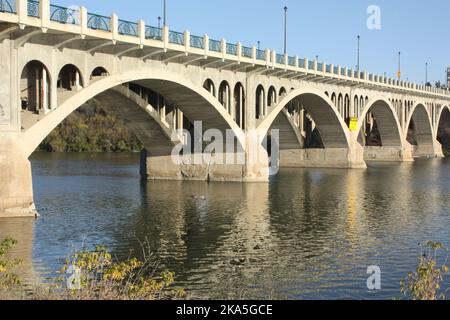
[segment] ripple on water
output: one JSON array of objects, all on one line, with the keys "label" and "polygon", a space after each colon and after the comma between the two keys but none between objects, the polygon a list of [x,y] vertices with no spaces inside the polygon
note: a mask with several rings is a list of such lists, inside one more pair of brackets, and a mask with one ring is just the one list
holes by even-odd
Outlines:
[{"label": "ripple on water", "polygon": [[[449,210],[450,162],[443,160],[419,161],[413,164],[387,165],[374,164],[366,170],[300,169],[283,171],[268,184],[239,184],[188,182],[151,182],[142,185],[139,180],[138,155],[62,155],[36,154],[32,159],[36,205],[43,216],[35,222],[0,221],[0,235],[9,234],[19,238],[21,246],[16,253],[27,261],[24,272],[35,279],[46,276],[59,268],[58,261],[83,244],[107,244],[118,257],[127,257],[131,250],[140,253],[139,240],[147,239],[164,267],[175,271],[180,285],[188,289],[191,298],[248,298],[337,299],[342,298],[391,299],[399,296],[399,280],[414,268],[419,251],[417,244],[429,239],[449,244],[450,217]],[[369,265],[379,265],[382,270],[383,290],[372,294],[366,288],[366,270]]]}]

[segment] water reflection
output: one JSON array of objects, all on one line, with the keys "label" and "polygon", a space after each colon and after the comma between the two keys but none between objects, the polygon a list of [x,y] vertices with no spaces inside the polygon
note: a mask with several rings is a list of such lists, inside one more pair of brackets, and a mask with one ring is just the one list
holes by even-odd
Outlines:
[{"label": "water reflection", "polygon": [[[109,245],[118,257],[126,258],[131,251],[141,255],[141,241],[147,239],[164,267],[177,272],[179,284],[187,289],[191,298],[362,298],[391,299],[399,296],[399,281],[414,267],[418,253],[417,243],[430,239],[447,243],[450,225],[449,208],[450,163],[444,160],[431,160],[402,164],[372,164],[368,170],[285,169],[269,183],[248,184],[188,182],[152,182],[140,184],[138,173],[138,157],[110,155],[54,155],[38,154],[32,159],[37,206],[43,216],[35,223],[28,220],[27,229],[19,232],[20,226],[5,227],[5,222],[0,220],[0,235],[11,229],[27,239],[28,250],[21,249],[40,276],[58,269],[58,261],[83,242]],[[382,268],[383,291],[369,293],[366,287],[366,270],[371,264]]]}]

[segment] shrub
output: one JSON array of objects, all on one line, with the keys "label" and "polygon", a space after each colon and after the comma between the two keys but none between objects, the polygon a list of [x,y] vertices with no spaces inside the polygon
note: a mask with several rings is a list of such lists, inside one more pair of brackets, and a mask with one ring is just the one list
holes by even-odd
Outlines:
[{"label": "shrub", "polygon": [[[421,246],[422,252],[418,265],[415,271],[410,273],[405,281],[401,281],[401,291],[405,296],[409,296],[412,300],[431,300],[446,299],[442,289],[442,284],[444,276],[448,274],[449,270],[448,266],[446,265],[448,257],[449,250],[439,243],[429,241]],[[438,254],[445,251],[446,255],[444,264],[438,267]]]}]

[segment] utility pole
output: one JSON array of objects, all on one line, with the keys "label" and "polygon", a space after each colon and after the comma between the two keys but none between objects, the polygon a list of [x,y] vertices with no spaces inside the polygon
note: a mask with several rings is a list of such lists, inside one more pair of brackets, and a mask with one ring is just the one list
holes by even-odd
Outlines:
[{"label": "utility pole", "polygon": [[166,17],[167,19],[166,12],[166,8],[167,10],[166,4],[166,0],[164,0],[164,7],[163,18],[164,16],[163,23],[164,27],[168,26],[167,25],[167,22]]},{"label": "utility pole", "polygon": [[286,56],[287,52],[287,14],[288,8],[286,5],[284,8],[285,13],[284,30],[284,53]]},{"label": "utility pole", "polygon": [[358,35],[357,38],[357,70],[359,74],[360,71],[360,35]]}]

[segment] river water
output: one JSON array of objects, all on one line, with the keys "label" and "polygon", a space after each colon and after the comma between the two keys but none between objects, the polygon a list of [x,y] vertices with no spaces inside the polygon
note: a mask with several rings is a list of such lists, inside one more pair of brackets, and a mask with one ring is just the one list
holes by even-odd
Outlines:
[{"label": "river water", "polygon": [[[450,162],[446,160],[421,160],[414,163],[394,164],[371,164],[367,170],[299,169],[284,169],[268,183],[249,184],[188,182],[140,182],[138,155],[58,154],[37,153],[31,156],[36,204],[41,216],[38,220],[24,219],[0,220],[0,235],[12,235],[21,242],[17,250],[24,261],[24,271],[41,281],[59,269],[61,259],[83,245],[106,244],[119,259],[128,257],[131,250],[139,255],[141,241],[147,240],[163,267],[176,272],[178,285],[187,289],[189,298],[306,299],[392,299],[401,297],[399,281],[415,268],[420,251],[418,244],[427,240],[441,241],[450,246]],[[367,290],[367,268],[373,265],[381,267],[382,289],[374,292]]]}]

